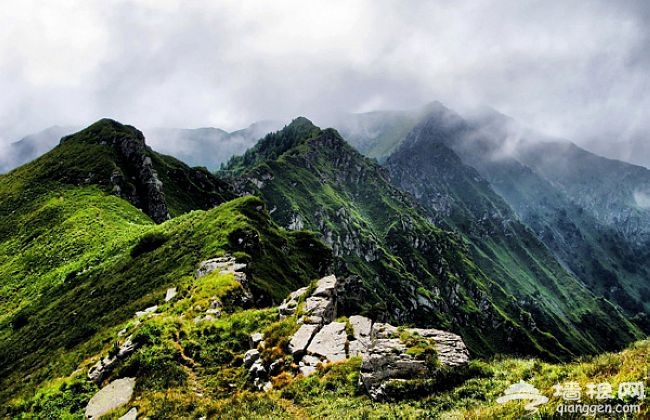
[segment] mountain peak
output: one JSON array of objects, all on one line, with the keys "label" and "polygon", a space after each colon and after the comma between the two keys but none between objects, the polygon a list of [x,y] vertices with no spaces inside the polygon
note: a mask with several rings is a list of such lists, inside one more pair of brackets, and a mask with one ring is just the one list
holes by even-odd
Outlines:
[{"label": "mountain peak", "polygon": [[256,165],[270,159],[275,159],[294,147],[322,134],[322,130],[305,117],[297,117],[288,125],[279,131],[268,134],[262,139],[252,148],[248,150],[241,156],[234,156],[228,163],[224,169],[237,172],[246,168],[251,168]]},{"label": "mountain peak", "polygon": [[141,131],[132,126],[123,124],[113,119],[105,118],[99,120],[88,127],[76,133],[66,136],[61,139],[61,144],[68,142],[74,142],[82,144],[104,144],[109,142],[113,144],[119,143],[125,140],[129,140],[134,141],[144,146],[145,142],[145,138]]},{"label": "mountain peak", "polygon": [[299,116],[294,119],[291,122],[287,127],[291,127],[296,128],[300,127],[303,128],[318,128],[312,121],[307,118],[303,116]]}]

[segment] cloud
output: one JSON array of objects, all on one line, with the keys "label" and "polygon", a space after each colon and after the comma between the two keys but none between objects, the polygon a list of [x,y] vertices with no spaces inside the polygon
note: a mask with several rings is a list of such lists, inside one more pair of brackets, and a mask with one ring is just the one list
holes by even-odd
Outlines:
[{"label": "cloud", "polygon": [[301,114],[327,124],[337,113],[385,108],[414,108],[435,99],[459,109],[480,103],[493,107],[538,130],[571,139],[605,154],[633,157],[650,125],[650,47],[649,7],[642,1],[515,1],[488,2],[439,0],[402,3],[387,0],[331,1],[306,2],[281,0],[271,2],[138,0],[68,0],[54,3],[30,0],[6,4],[0,20],[0,138],[15,139],[53,124],[82,125],[107,115],[143,128],[155,126],[182,127],[213,126],[233,130],[260,119],[285,120]]},{"label": "cloud", "polygon": [[646,193],[639,191],[635,191],[633,194],[635,202],[637,206],[643,209],[650,209],[650,195]]}]

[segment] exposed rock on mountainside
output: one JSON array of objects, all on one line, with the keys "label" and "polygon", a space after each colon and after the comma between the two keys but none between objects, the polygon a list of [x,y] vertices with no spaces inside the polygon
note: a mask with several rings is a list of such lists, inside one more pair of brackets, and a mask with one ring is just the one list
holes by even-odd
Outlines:
[{"label": "exposed rock on mountainside", "polygon": [[[116,168],[111,175],[110,180],[116,195],[127,200],[137,207],[143,209],[155,222],[160,223],[170,218],[170,216],[162,189],[162,184],[153,166],[151,158],[147,154],[144,138],[141,132],[131,127],[126,127],[112,120],[102,120],[79,134],[66,136],[61,139],[61,144],[75,140],[81,135],[92,138],[101,145],[110,145],[116,153],[119,160],[123,161],[124,165],[120,168]],[[113,132],[112,136],[105,136],[102,131],[107,129],[108,125]],[[94,174],[89,174],[90,179]]]},{"label": "exposed rock on mountainside", "polygon": [[136,382],[135,378],[121,378],[112,382],[103,388],[92,397],[87,406],[85,412],[85,416],[90,420],[94,420],[98,419],[109,412],[126,404],[131,400]]},{"label": "exposed rock on mountainside", "polygon": [[[308,288],[303,288],[291,293],[279,308],[282,316],[298,315],[297,321],[300,326],[290,339],[288,348],[298,365],[298,372],[304,376],[312,375],[319,366],[342,361],[352,357],[362,357],[360,383],[374,400],[387,400],[398,397],[398,393],[392,391],[396,384],[418,386],[417,382],[434,378],[438,370],[463,367],[469,362],[469,353],[461,337],[453,333],[432,329],[394,327],[385,323],[374,323],[371,319],[357,315],[337,320],[337,301],[342,288],[334,275],[319,280],[310,294]],[[254,347],[245,354],[244,363],[249,369],[249,374],[260,389],[270,389],[271,383],[265,381],[277,362],[260,360],[259,348],[265,348],[264,341],[254,342]]]}]

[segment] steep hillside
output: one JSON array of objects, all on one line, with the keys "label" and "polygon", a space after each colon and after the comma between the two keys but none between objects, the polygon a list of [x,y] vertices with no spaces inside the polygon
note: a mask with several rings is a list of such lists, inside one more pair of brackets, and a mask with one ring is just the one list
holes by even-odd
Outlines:
[{"label": "steep hillside", "polygon": [[[385,164],[395,185],[412,194],[434,220],[449,226],[463,235],[471,245],[470,254],[479,267],[492,278],[498,278],[501,284],[528,311],[532,313],[538,326],[546,330],[575,328],[592,337],[594,343],[603,331],[607,331],[608,340],[599,340],[599,345],[612,349],[630,339],[632,330],[612,304],[598,300],[579,280],[568,273],[531,231],[519,221],[514,213],[503,200],[474,169],[463,164],[459,157],[443,143],[446,138],[462,135],[462,128],[448,115],[440,125],[441,118],[429,118],[417,126]],[[611,319],[616,319],[614,328]]]},{"label": "steep hillside", "polygon": [[614,228],[635,244],[645,248],[650,241],[650,170],[643,167],[601,157],[591,153],[569,142],[540,142],[518,149],[516,157],[558,187],[570,197],[572,202],[587,211],[603,224]]},{"label": "steep hillside", "polygon": [[194,274],[200,262],[229,253],[246,266],[246,282],[222,279],[224,310],[279,301],[289,292],[324,274],[330,261],[330,251],[307,232],[285,232],[271,221],[263,202],[254,197],[239,198],[206,211],[197,209],[156,225],[148,213],[158,217],[164,208],[172,215],[212,205],[234,194],[220,190],[224,184],[208,173],[191,169],[176,160],[156,154],[147,148],[140,133],[131,127],[104,119],[76,135],[65,138],[57,148],[35,161],[0,177],[0,299],[3,309],[0,319],[0,412],[7,408],[7,399],[30,394],[45,380],[70,375],[81,362],[113,342],[116,333],[135,313],[161,300],[167,288],[175,287],[180,295],[195,287]]},{"label": "steep hillside", "polygon": [[[605,220],[616,211],[642,216],[642,211],[631,202],[633,195],[623,180],[625,173],[642,174],[645,170],[634,166],[601,158],[584,151],[577,153],[560,153],[566,147],[556,143],[550,143],[539,135],[517,126],[515,122],[492,111],[484,112],[482,117],[465,120],[450,110],[440,106],[439,112],[430,114],[427,123],[436,135],[430,134],[430,141],[454,151],[466,165],[476,169],[515,212],[517,217],[534,231],[536,235],[553,253],[558,260],[596,294],[617,303],[647,331],[650,326],[647,319],[650,292],[647,282],[650,268],[647,264],[647,248],[638,245],[638,238],[625,230],[636,223],[638,234],[641,219],[620,217],[619,222]],[[622,184],[622,188],[615,189],[609,180],[595,181],[598,177],[589,170],[603,177],[608,173]],[[587,193],[594,195],[599,190],[598,198],[585,199]],[[598,159],[603,159],[606,164],[597,163]],[[590,156],[588,165],[585,156]],[[580,202],[581,193],[585,202]]]},{"label": "steep hillside", "polygon": [[[300,117],[282,131],[269,135],[243,156],[232,159],[226,169],[243,177],[240,190],[261,196],[267,201],[274,219],[288,228],[307,228],[319,231],[339,258],[338,272],[355,285],[347,291],[349,309],[367,314],[373,318],[450,328],[461,333],[471,350],[480,354],[509,351],[532,352],[558,356],[572,352],[594,352],[601,348],[619,346],[634,339],[636,332],[611,305],[599,302],[560,268],[550,255],[524,248],[518,255],[505,255],[498,265],[491,263],[503,249],[486,250],[483,254],[474,253],[478,267],[469,259],[462,238],[440,230],[422,216],[421,209],[388,181],[384,170],[352,149],[333,129],[321,130]],[[523,284],[529,285],[525,297],[518,288]],[[462,215],[468,223],[474,218],[474,213]],[[578,287],[561,285],[561,281],[568,281]],[[576,302],[582,306],[576,311],[571,304]],[[601,335],[611,337],[610,341],[602,342]],[[537,295],[545,304],[536,305]],[[530,234],[524,240],[536,240]],[[544,274],[549,270],[558,274]]]}]

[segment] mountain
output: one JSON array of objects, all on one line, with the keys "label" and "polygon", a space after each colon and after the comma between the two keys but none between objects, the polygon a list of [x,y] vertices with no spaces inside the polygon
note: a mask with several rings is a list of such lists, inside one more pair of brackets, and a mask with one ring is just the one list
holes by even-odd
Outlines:
[{"label": "mountain", "polygon": [[[510,351],[535,352],[556,355],[599,351],[600,346],[612,347],[635,338],[636,331],[610,303],[600,301],[563,269],[531,232],[517,222],[513,213],[476,173],[461,168],[469,182],[460,186],[450,183],[455,174],[447,174],[443,157],[435,168],[440,168],[440,185],[450,185],[464,195],[470,210],[461,209],[450,229],[466,225],[465,234],[476,230],[474,241],[484,240],[486,245],[478,252],[469,251],[463,237],[442,230],[430,221],[438,222],[451,202],[445,196],[428,212],[412,200],[389,182],[388,172],[350,147],[335,130],[318,128],[304,118],[298,118],[283,130],[267,136],[245,154],[230,161],[225,170],[240,178],[239,191],[265,198],[275,220],[285,228],[317,230],[341,260],[336,273],[354,283],[355,294],[348,290],[348,308],[372,317],[400,323],[411,322],[451,329],[461,334],[471,350],[479,354]],[[405,171],[418,171],[420,167],[409,165],[410,159],[426,159],[428,151],[405,151]],[[500,241],[489,242],[493,231],[502,232]],[[459,159],[448,149],[448,157],[461,167]],[[482,203],[480,194],[488,194],[492,202]],[[482,336],[477,336],[477,325],[481,325]],[[600,340],[601,335],[609,336],[611,340]]]},{"label": "mountain", "polygon": [[[173,156],[191,166],[198,166],[205,167],[212,171],[216,170],[232,156],[241,154],[254,145],[256,141],[269,132],[281,128],[282,124],[276,121],[260,121],[252,124],[246,128],[230,132],[217,128],[210,127],[193,129],[167,128],[154,128],[146,130],[149,144],[154,144],[159,152]],[[52,126],[38,133],[27,136],[19,141],[11,143],[0,158],[0,173],[5,173],[38,157],[54,148],[63,136],[78,131],[79,127],[68,127]]]},{"label": "mountain", "polygon": [[[36,160],[0,177],[0,299],[3,309],[0,320],[0,414],[7,408],[8,399],[32,394],[44,381],[71,375],[86,358],[113,343],[116,332],[132,319],[134,313],[152,305],[171,287],[186,295],[196,289],[195,295],[207,300],[212,292],[223,298],[223,311],[282,299],[291,291],[322,275],[329,263],[329,250],[307,232],[286,232],[272,222],[262,201],[254,197],[236,198],[228,186],[205,170],[193,169],[172,158],[154,152],[146,146],[142,132],[111,120],[101,120],[86,129],[62,139],[59,145]],[[227,275],[196,285],[194,275],[199,262],[230,254],[246,266],[246,283],[237,282]]]},{"label": "mountain", "polygon": [[403,138],[417,123],[423,111],[417,111],[377,111],[362,113],[341,115],[333,124],[344,138],[348,139],[353,147],[365,156],[382,161],[394,150],[397,145],[395,139]]},{"label": "mountain", "polygon": [[[463,235],[438,228],[426,216],[425,209],[389,183],[387,170],[359,155],[332,129],[322,130],[301,117],[283,130],[268,135],[250,151],[231,160],[225,179],[151,150],[139,129],[106,119],[63,139],[45,155],[0,177],[0,418],[179,418],[466,417],[489,418],[525,415],[519,404],[497,405],[494,400],[513,383],[525,378],[547,394],[558,378],[584,382],[585,378],[606,382],[616,370],[615,384],[639,380],[649,343],[640,341],[622,352],[560,365],[539,360],[503,357],[469,361],[464,339],[475,357],[496,352],[539,354],[550,360],[599,349],[588,335],[597,331],[624,341],[628,326],[612,313],[609,331],[598,323],[600,307],[582,306],[581,293],[558,289],[558,301],[578,297],[579,311],[595,311],[594,323],[575,335],[569,323],[546,333],[500,279],[489,276],[472,261],[472,245]],[[421,327],[434,325],[460,331],[464,338],[447,331]],[[643,402],[623,396],[612,403]],[[556,406],[550,405],[541,411],[550,415]]]},{"label": "mountain", "polygon": [[[647,201],[648,169],[597,156],[567,141],[555,139],[525,128],[512,119],[489,108],[476,110],[463,117],[438,102],[434,102],[423,108],[414,126],[427,123],[435,129],[435,142],[446,147],[444,152],[440,151],[440,160],[445,153],[455,155],[465,165],[476,170],[480,176],[523,224],[530,228],[566,270],[600,296],[615,302],[646,331],[650,330],[648,318],[650,290],[647,281],[649,274],[646,229],[648,224]],[[434,193],[441,188],[439,197],[425,205],[438,214],[451,211],[453,207],[445,198],[450,196],[439,180],[447,175],[439,170],[439,178],[427,181],[433,184],[417,184],[417,188],[428,188]],[[378,130],[373,134],[382,148],[396,150],[405,140],[408,134],[397,134],[391,130]],[[351,144],[362,144],[365,150],[373,150],[362,133],[351,131]],[[472,200],[470,190],[458,190],[467,196],[459,201],[476,207],[480,201]],[[493,210],[498,214],[502,212],[497,205]],[[440,223],[444,218],[432,215]],[[474,210],[491,210],[486,207]],[[456,217],[460,210],[455,207]]]},{"label": "mountain", "polygon": [[61,137],[72,132],[76,131],[76,128],[70,127],[52,126],[40,132],[25,137],[17,142],[11,143],[7,149],[3,151],[4,155],[0,157],[0,173],[5,173],[14,168],[24,164],[34,159],[53,148],[57,143]]},{"label": "mountain", "polygon": [[519,126],[509,118],[490,110],[467,120],[441,105],[439,112],[430,114],[426,124],[436,129],[435,143],[454,151],[463,163],[475,169],[506,202],[516,214],[553,253],[566,269],[597,294],[617,303],[647,331],[650,326],[647,321],[649,302],[647,249],[645,245],[644,228],[647,224],[647,212],[635,202],[647,181],[649,171],[640,167],[599,157],[579,148],[571,143],[555,141]]},{"label": "mountain", "polygon": [[156,145],[157,149],[164,153],[174,156],[191,166],[200,166],[205,167],[212,171],[216,170],[224,163],[233,156],[241,154],[251,147],[268,132],[274,131],[282,127],[282,123],[275,121],[261,121],[252,124],[248,127],[237,131],[229,132],[216,128],[181,129],[169,128],[159,128],[147,130],[147,135],[150,143]]}]

